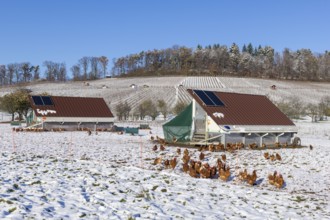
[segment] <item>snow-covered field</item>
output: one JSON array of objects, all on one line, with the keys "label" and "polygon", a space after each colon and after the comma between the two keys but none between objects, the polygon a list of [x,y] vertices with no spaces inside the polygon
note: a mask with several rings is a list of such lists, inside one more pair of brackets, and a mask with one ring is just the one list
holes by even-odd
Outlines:
[{"label": "snow-covered field", "polygon": [[[273,101],[279,101],[292,97],[296,97],[306,104],[310,103],[317,104],[325,96],[330,95],[330,83],[302,82],[283,80],[262,79],[248,78],[220,77],[174,76],[172,77],[147,77],[119,78],[103,79],[92,81],[88,81],[88,86],[82,82],[49,83],[45,82],[37,84],[31,84],[24,87],[32,90],[32,94],[40,94],[46,92],[51,95],[68,96],[99,97],[103,97],[112,110],[120,102],[127,102],[131,107],[133,112],[141,102],[150,99],[156,101],[159,99],[163,99],[171,110],[179,101],[183,101],[187,103],[191,102],[191,97],[186,91],[187,88],[197,89],[204,89],[218,91],[266,95]],[[0,96],[15,91],[18,87],[4,87],[0,89]],[[276,90],[271,89],[271,85],[276,85]],[[138,86],[134,89],[130,87],[133,84]]]},{"label": "snow-covered field", "polygon": [[[299,135],[304,145],[312,144],[314,148],[267,150],[269,153],[278,152],[282,157],[282,161],[271,162],[264,159],[263,154],[266,150],[260,151],[242,150],[233,154],[225,152],[229,164],[232,169],[232,173],[228,183],[217,179],[194,179],[182,171],[182,159],[176,152],[177,147],[166,146],[166,150],[153,152],[152,148],[154,144],[150,140],[150,136],[162,135],[161,125],[152,125],[152,135],[147,131],[140,131],[139,136],[121,135],[116,133],[102,132],[89,136],[84,132],[43,132],[38,133],[22,132],[13,132],[8,124],[0,124],[0,218],[17,219],[140,219],[305,219],[330,219],[330,177],[329,173],[330,161],[330,123],[296,122],[299,129]],[[249,172],[257,170],[257,185],[252,187],[239,181],[236,175],[239,170],[234,167],[247,168]],[[268,183],[267,176],[275,170],[284,175],[285,185],[283,189],[277,189]],[[152,165],[155,158],[162,156],[163,160],[178,156],[179,164],[173,169],[164,169],[163,165]],[[204,161],[213,165],[223,152],[207,152]],[[195,149],[189,149],[193,158],[198,159],[199,152]]]}]

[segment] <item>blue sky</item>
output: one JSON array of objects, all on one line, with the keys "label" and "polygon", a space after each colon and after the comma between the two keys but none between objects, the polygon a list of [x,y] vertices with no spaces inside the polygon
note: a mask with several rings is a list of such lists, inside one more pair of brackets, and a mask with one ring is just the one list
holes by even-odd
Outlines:
[{"label": "blue sky", "polygon": [[249,1],[245,0],[210,0],[206,1],[188,0],[119,0],[115,1],[107,0],[0,0],[0,64],[29,61],[33,65],[42,65],[42,61],[66,62],[68,70],[83,56],[107,56],[112,63],[111,59],[146,50],[162,49],[177,45],[195,48],[199,44],[204,46],[216,43],[229,46],[234,42],[241,46],[250,42],[255,46],[262,45],[269,45],[280,52],[285,48],[293,50],[308,48],[317,53],[322,53],[326,50],[330,50],[330,1],[324,0],[309,1],[305,0],[278,0],[274,1],[258,0]]}]

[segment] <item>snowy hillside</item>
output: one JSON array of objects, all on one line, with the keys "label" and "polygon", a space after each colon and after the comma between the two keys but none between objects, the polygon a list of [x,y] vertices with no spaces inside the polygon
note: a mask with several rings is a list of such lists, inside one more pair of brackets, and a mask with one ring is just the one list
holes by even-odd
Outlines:
[{"label": "snowy hillside", "polygon": [[[151,150],[154,145],[150,140],[151,135],[163,136],[161,126],[156,124],[152,128],[152,135],[148,130],[140,131],[139,136],[121,135],[116,133],[102,132],[89,136],[84,132],[13,132],[8,124],[0,124],[0,218],[17,219],[131,219],[279,219],[330,219],[330,178],[329,174],[330,160],[330,123],[296,122],[303,145],[313,145],[313,151],[308,148],[297,149],[257,150],[241,150],[236,153],[205,151],[204,163],[215,164],[217,159],[224,153],[232,172],[228,182],[217,179],[195,179],[182,171],[182,155],[176,153],[177,147],[166,146],[165,151]],[[245,168],[250,172],[255,169],[257,173],[257,186],[250,186],[237,178],[238,171]],[[278,189],[268,183],[267,176],[276,170],[283,175],[285,182],[283,189]],[[177,157],[178,163],[174,169],[165,169],[164,164],[153,165],[154,159],[161,156],[163,160]],[[265,151],[272,153],[280,153],[282,161],[268,161],[262,156]],[[197,159],[200,152],[195,149],[189,149],[192,159]]]},{"label": "snowy hillside", "polygon": [[[114,78],[97,80],[88,82],[88,86],[82,82],[52,83],[42,83],[24,87],[30,89],[36,94],[46,92],[52,95],[79,96],[98,97],[103,97],[110,106],[112,108],[121,101],[127,101],[133,110],[143,101],[149,99],[155,100],[164,99],[172,109],[178,101],[189,102],[191,98],[186,91],[187,88],[195,88],[219,91],[223,91],[254,94],[267,95],[273,100],[277,101],[288,98],[292,96],[296,96],[306,103],[312,103],[316,104],[325,96],[330,94],[330,83],[303,82],[283,81],[264,79],[243,78],[221,77],[189,77],[179,76],[177,77],[150,77],[128,78]],[[7,87],[0,89],[0,96],[15,90],[16,88]],[[276,85],[276,90],[271,89],[271,85]],[[135,89],[130,86],[134,84],[138,86]]]}]

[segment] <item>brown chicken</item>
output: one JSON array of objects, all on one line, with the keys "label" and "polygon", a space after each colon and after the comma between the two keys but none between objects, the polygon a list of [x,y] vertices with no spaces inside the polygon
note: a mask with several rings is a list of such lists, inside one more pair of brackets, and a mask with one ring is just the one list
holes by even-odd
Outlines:
[{"label": "brown chicken", "polygon": [[230,170],[229,166],[227,166],[224,164],[221,168],[220,170],[219,168],[219,179],[224,180],[222,181],[227,181],[229,179],[230,175]]},{"label": "brown chicken", "polygon": [[173,137],[172,140],[173,143],[176,143],[177,142],[177,138],[175,137]]},{"label": "brown chicken", "polygon": [[209,150],[210,152],[214,152],[215,150],[215,146],[212,144],[209,145]]},{"label": "brown chicken", "polygon": [[282,161],[280,160],[282,160],[280,155],[277,153],[276,154],[276,160]]},{"label": "brown chicken", "polygon": [[269,158],[271,161],[275,161],[276,159],[276,158],[273,154],[272,155],[271,154]]},{"label": "brown chicken", "polygon": [[158,148],[157,145],[154,145],[152,149],[153,151],[157,151]]},{"label": "brown chicken", "polygon": [[188,163],[183,163],[183,168],[182,168],[184,173],[185,171],[186,173],[189,171],[189,167]]},{"label": "brown chicken", "polygon": [[160,157],[161,158],[156,158],[154,161],[154,165],[160,164],[162,162],[162,158]]},{"label": "brown chicken", "polygon": [[154,139],[154,136],[152,136],[150,137],[151,141],[154,141],[155,137]]},{"label": "brown chicken", "polygon": [[203,178],[210,178],[210,170],[209,166],[203,165],[200,169],[199,173],[200,171],[200,177]]},{"label": "brown chicken", "polygon": [[197,161],[194,166],[196,172],[199,174],[200,169],[202,165],[201,162],[202,161]]},{"label": "brown chicken", "polygon": [[262,148],[266,148],[267,147],[266,144],[263,143],[262,146]]},{"label": "brown chicken", "polygon": [[205,155],[202,151],[199,156],[200,161],[201,160],[204,160],[205,156]]},{"label": "brown chicken", "polygon": [[198,175],[194,167],[189,167],[189,175],[192,177],[197,178],[198,176]]},{"label": "brown chicken", "polygon": [[163,151],[165,150],[165,148],[163,144],[160,145],[160,150]]},{"label": "brown chicken", "polygon": [[168,159],[164,161],[164,165],[167,170],[170,166],[170,161]]},{"label": "brown chicken", "polygon": [[275,142],[275,147],[280,148],[281,146],[279,142]]},{"label": "brown chicken", "polygon": [[275,183],[275,179],[277,175],[277,171],[273,171],[275,172],[273,174],[269,174],[268,176],[268,180],[271,185],[274,185]]},{"label": "brown chicken", "polygon": [[175,157],[171,160],[170,161],[170,165],[173,170],[176,166],[177,164],[177,162],[176,157]]},{"label": "brown chicken", "polygon": [[264,153],[264,158],[267,159],[271,158],[270,157],[269,153],[267,152]]},{"label": "brown chicken", "polygon": [[226,161],[226,156],[227,155],[223,154],[221,156],[222,161],[225,163]]},{"label": "brown chicken", "polygon": [[246,181],[248,173],[247,174],[247,169],[244,169],[244,171],[240,171],[239,174],[238,178],[242,181]]},{"label": "brown chicken", "polygon": [[216,166],[212,166],[210,169],[210,178],[214,178],[215,177],[217,173],[217,169]]},{"label": "brown chicken", "polygon": [[216,151],[220,151],[224,150],[224,145],[219,143],[220,144],[216,145]]},{"label": "brown chicken", "polygon": [[284,180],[282,175],[280,174],[275,178],[275,182],[274,185],[278,188],[282,188],[284,184]]},{"label": "brown chicken", "polygon": [[179,156],[181,153],[181,149],[179,148],[177,148],[177,152]]},{"label": "brown chicken", "polygon": [[257,177],[256,170],[253,170],[253,171],[252,175],[248,174],[247,177],[247,181],[249,185],[253,186],[255,184]]},{"label": "brown chicken", "polygon": [[187,165],[190,159],[190,156],[188,155],[184,155],[182,159],[183,163],[187,163]]},{"label": "brown chicken", "polygon": [[187,148],[185,148],[184,153],[184,155],[189,155],[189,152]]}]

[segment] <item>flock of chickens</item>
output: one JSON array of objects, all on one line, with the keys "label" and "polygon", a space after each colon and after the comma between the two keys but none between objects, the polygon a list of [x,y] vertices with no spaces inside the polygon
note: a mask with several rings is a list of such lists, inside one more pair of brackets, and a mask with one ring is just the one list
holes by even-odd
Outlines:
[{"label": "flock of chickens", "polygon": [[[153,164],[156,165],[160,164],[164,165],[165,169],[174,169],[178,163],[177,158],[182,156],[182,171],[189,174],[192,178],[210,178],[212,179],[217,178],[223,181],[228,181],[232,175],[231,169],[227,163],[226,165],[226,155],[222,153],[221,158],[217,159],[215,166],[210,166],[209,163],[203,161],[206,155],[203,151],[207,151],[214,152],[219,150],[225,146],[221,145],[214,145],[210,144],[212,145],[204,146],[199,148],[199,160],[192,159],[192,155],[187,148],[182,151],[181,148],[177,148],[176,152],[177,156],[175,156],[171,159],[167,159],[163,160],[162,157],[158,157],[155,159]],[[257,178],[258,178],[256,170],[253,170],[252,173],[248,173],[247,169],[242,170],[244,171],[239,171],[238,175],[238,179],[242,182],[244,182],[251,186],[256,185]],[[284,185],[284,181],[283,176],[275,171],[274,173],[268,175],[268,180],[269,184],[273,185],[278,188],[282,188]],[[152,147],[152,150],[156,152],[158,150],[165,151],[165,142],[163,138],[156,137],[156,139],[160,145],[158,148],[157,144]],[[281,157],[278,153],[274,154],[276,155],[265,152],[264,155],[265,159],[273,161],[277,160],[281,161]],[[227,151],[232,152],[233,150],[241,148],[245,146],[241,144],[227,144]],[[151,137],[151,141],[155,141],[155,138]]]}]

